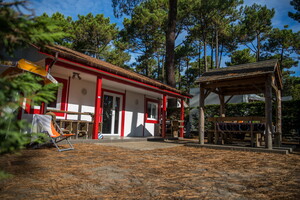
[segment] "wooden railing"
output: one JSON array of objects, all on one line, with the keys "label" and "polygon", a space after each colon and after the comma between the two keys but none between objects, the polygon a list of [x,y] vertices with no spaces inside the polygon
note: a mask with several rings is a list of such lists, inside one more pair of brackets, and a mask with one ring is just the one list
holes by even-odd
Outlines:
[{"label": "wooden railing", "polygon": [[[262,140],[261,136],[264,132],[264,128],[257,128],[260,127],[265,127],[266,120],[265,117],[251,116],[247,117],[213,117],[206,119],[209,121],[214,123],[214,130],[210,130],[208,139],[210,143],[214,140],[214,144],[222,143],[223,145],[227,135],[233,133],[250,133],[251,139],[251,146],[260,146],[261,140]],[[256,139],[256,141],[254,141],[254,136]],[[213,135],[213,137],[211,133],[215,134]]]}]

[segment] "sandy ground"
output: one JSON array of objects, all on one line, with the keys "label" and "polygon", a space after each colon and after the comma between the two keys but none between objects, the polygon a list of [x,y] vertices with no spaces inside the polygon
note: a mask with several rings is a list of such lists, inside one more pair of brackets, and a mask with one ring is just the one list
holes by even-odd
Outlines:
[{"label": "sandy ground", "polygon": [[53,148],[30,150],[24,150],[18,155],[7,155],[0,157],[0,168],[5,170],[15,176],[9,179],[0,181],[0,199],[240,199],[300,199],[300,156],[295,154],[285,155],[205,149],[180,146],[173,144],[169,144],[149,142],[143,142],[135,143],[130,142],[115,144],[75,144],[75,150],[66,152],[58,152]]}]

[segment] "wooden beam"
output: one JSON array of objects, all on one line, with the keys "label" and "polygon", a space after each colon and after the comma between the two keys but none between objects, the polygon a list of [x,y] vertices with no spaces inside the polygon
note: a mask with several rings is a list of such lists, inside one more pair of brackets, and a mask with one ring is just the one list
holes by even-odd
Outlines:
[{"label": "wooden beam", "polygon": [[225,96],[230,95],[236,95],[251,94],[256,94],[258,93],[257,90],[240,90],[238,91],[235,90],[231,91],[224,91],[221,93]]},{"label": "wooden beam", "polygon": [[217,90],[217,88],[213,88],[215,89],[211,89],[213,90],[211,91],[217,94],[221,94],[220,91]]},{"label": "wooden beam", "polygon": [[[257,85],[254,84],[251,85],[259,91],[259,93],[262,93],[262,94],[264,93],[264,85],[260,85],[261,87],[258,87]],[[261,88],[261,87],[263,87]]]},{"label": "wooden beam", "polygon": [[266,148],[271,149],[272,149],[272,134],[273,130],[272,125],[272,93],[271,82],[271,78],[272,77],[268,76],[266,81],[265,84],[265,108],[266,126],[266,135],[265,133]]},{"label": "wooden beam", "polygon": [[199,142],[200,144],[204,144],[204,124],[205,126],[204,117],[204,100],[205,102],[204,87],[203,89],[202,84],[200,84],[200,88],[199,105]]},{"label": "wooden beam", "polygon": [[232,95],[226,100],[225,104],[226,104],[232,99],[234,95]]},{"label": "wooden beam", "polygon": [[206,89],[206,91],[204,97],[205,98],[209,97],[208,96],[211,92],[211,90],[210,89]]},{"label": "wooden beam", "polygon": [[252,85],[253,83],[260,84],[264,84],[265,80],[265,76],[260,76],[262,77],[252,78],[251,79],[247,78],[242,79],[227,81],[222,81],[210,83],[206,83],[208,84],[203,83],[203,87],[206,88],[226,87],[238,86],[238,85],[242,86],[243,85]]}]

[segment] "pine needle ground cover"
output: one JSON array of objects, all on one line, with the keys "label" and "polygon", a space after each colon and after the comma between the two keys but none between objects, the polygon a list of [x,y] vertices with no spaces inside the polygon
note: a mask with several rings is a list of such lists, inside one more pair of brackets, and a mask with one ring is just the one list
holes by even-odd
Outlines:
[{"label": "pine needle ground cover", "polygon": [[296,154],[285,155],[203,149],[180,146],[168,148],[149,150],[137,150],[125,148],[92,144],[77,144],[74,151],[63,152],[59,153],[53,148],[49,148],[33,150],[24,150],[18,155],[5,155],[0,158],[0,167],[13,175],[12,178],[0,181],[0,199],[135,199],[299,199],[300,189],[300,156]]}]

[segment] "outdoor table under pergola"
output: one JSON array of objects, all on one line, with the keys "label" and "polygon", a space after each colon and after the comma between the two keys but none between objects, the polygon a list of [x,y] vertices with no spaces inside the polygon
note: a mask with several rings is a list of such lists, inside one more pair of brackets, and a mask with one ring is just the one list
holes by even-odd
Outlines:
[{"label": "outdoor table under pergola", "polygon": [[[272,149],[273,141],[273,135],[275,135],[275,145],[280,146],[282,137],[281,114],[281,100],[282,78],[281,72],[278,60],[269,60],[252,63],[233,66],[212,70],[204,73],[196,82],[199,83],[200,88],[199,109],[199,143],[203,145],[204,143],[204,126],[205,122],[204,117],[204,103],[205,99],[211,92],[215,93],[219,96],[220,104],[220,115],[219,119],[222,118],[226,119],[225,114],[225,105],[234,95],[255,94],[264,94],[265,100],[265,143],[266,148]],[[272,94],[273,90],[275,94],[276,108],[276,129],[275,134],[272,126],[272,103],[273,99]],[[226,102],[225,100],[225,96],[229,96]],[[239,120],[243,120],[242,115]],[[234,117],[238,119],[240,117]]]}]

